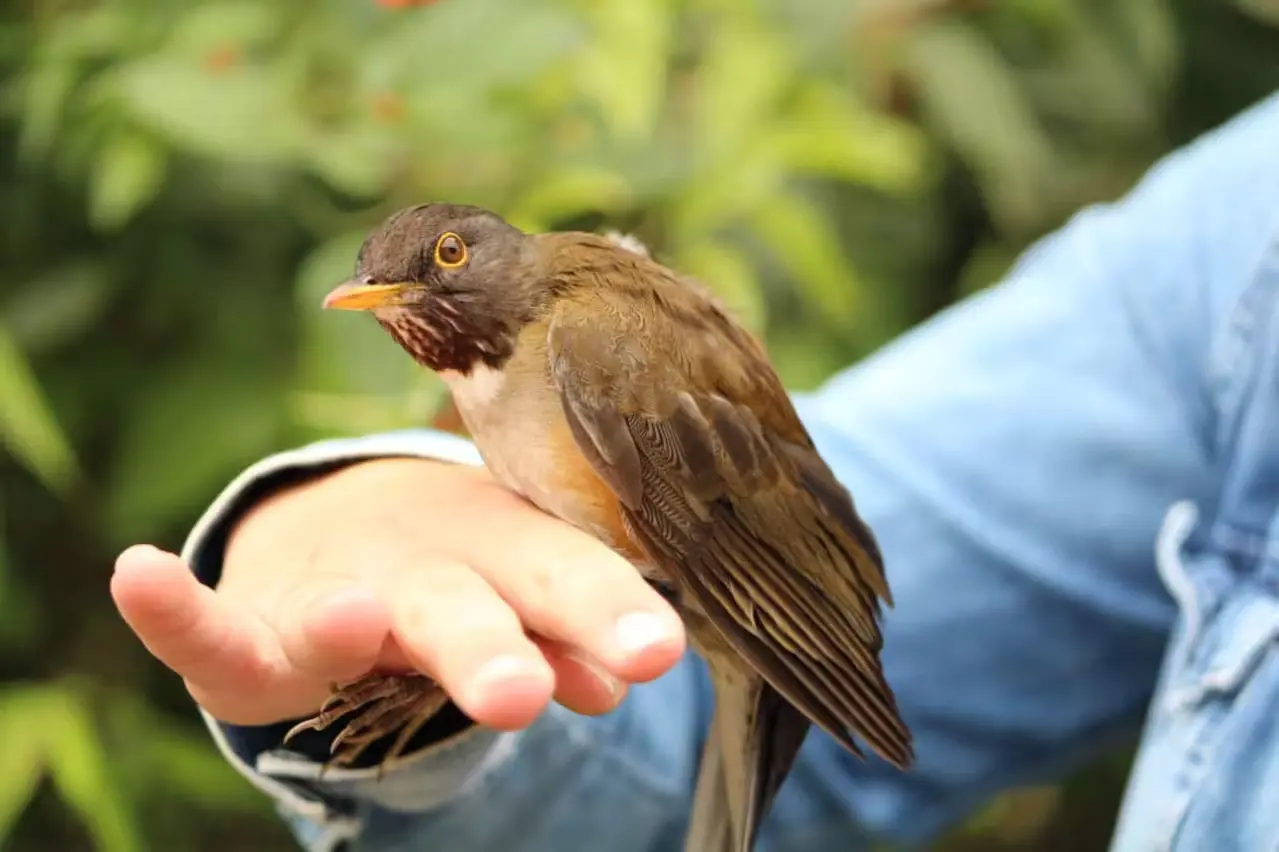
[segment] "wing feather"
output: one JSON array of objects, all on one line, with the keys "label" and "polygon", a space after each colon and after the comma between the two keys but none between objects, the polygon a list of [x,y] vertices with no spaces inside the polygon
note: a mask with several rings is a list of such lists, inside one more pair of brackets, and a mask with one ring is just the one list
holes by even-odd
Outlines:
[{"label": "wing feather", "polygon": [[[561,304],[550,318],[548,332],[549,370],[576,441],[604,481],[617,493],[629,533],[686,597],[690,597],[745,660],[791,703],[856,754],[861,754],[848,732],[852,730],[885,759],[903,768],[913,762],[913,743],[880,667],[880,600],[892,603],[879,550],[872,534],[812,444],[769,364],[748,334],[707,302],[691,290],[660,289],[655,294],[641,289],[614,295],[595,290]],[[658,309],[641,316],[625,299],[654,301]],[[661,355],[652,359],[640,344],[641,334]]]}]

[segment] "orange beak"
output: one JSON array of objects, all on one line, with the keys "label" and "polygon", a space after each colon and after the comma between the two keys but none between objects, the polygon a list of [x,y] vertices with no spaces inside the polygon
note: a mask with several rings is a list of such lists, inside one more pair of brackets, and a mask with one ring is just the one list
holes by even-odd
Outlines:
[{"label": "orange beak", "polygon": [[368,310],[394,303],[397,296],[414,285],[404,283],[382,284],[365,284],[357,282],[347,282],[338,286],[325,297],[321,307],[325,309],[356,310]]}]

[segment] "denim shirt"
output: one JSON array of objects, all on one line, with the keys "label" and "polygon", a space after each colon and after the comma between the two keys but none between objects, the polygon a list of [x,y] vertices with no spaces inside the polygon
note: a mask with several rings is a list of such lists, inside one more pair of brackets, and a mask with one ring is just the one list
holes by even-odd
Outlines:
[{"label": "denim shirt", "polygon": [[[797,402],[824,457],[851,491],[882,545],[897,605],[885,615],[884,666],[917,741],[918,765],[904,774],[873,758],[861,763],[820,732],[811,734],[761,831],[761,852],[812,852],[926,841],[1008,786],[1053,779],[1114,744],[1142,737],[1112,852],[1223,852],[1279,849],[1279,228],[1279,102],[1277,95],[1162,162],[1118,203],[1086,209],[1029,251],[1001,284],[956,306]],[[309,850],[528,852],[679,852],[711,699],[703,664],[691,655],[665,677],[634,689],[616,712],[590,719],[554,705],[524,732],[500,733],[476,727],[421,749],[379,781],[371,769],[319,772],[314,759],[279,748],[281,726],[242,728],[206,721],[228,760],[271,797]],[[185,553],[206,583],[216,579],[227,528],[281,479],[361,458],[406,454],[478,464],[473,447],[447,435],[414,431],[319,443],[264,460],[230,484],[193,530]]]}]

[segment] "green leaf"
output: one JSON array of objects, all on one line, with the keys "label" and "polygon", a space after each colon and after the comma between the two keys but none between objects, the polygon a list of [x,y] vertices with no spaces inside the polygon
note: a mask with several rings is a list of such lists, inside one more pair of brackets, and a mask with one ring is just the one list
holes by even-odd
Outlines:
[{"label": "green leaf", "polygon": [[[30,579],[14,570],[10,553],[2,529],[0,529],[0,613],[4,614],[0,621],[0,650],[21,654],[34,651],[33,645],[40,625],[40,603],[32,593]],[[0,790],[0,800],[5,795]],[[5,772],[0,765],[0,773]],[[4,835],[0,829],[0,839]]]},{"label": "green leaf", "polygon": [[0,319],[9,329],[13,340],[24,352],[35,354],[54,349],[78,338],[99,318],[112,291],[105,266],[98,260],[75,259],[54,267],[45,274],[18,287],[16,294],[0,307]]},{"label": "green leaf", "polygon": [[770,135],[770,143],[778,149],[778,159],[796,173],[823,176],[865,185],[894,194],[914,193],[923,188],[929,162],[928,142],[917,128],[859,106],[845,94],[826,84],[814,83],[807,86],[792,112]]},{"label": "green leaf", "polygon": [[794,73],[794,59],[778,36],[762,23],[749,18],[735,17],[722,21],[711,32],[706,56],[697,75],[697,107],[693,122],[700,156],[713,162],[730,155],[756,137],[773,113]]},{"label": "green leaf", "polygon": [[108,503],[109,534],[115,542],[138,541],[197,510],[242,467],[275,448],[286,405],[283,391],[271,375],[199,352],[185,361],[153,371],[132,401],[121,438]]},{"label": "green leaf", "polygon": [[672,230],[686,239],[699,238],[752,214],[756,209],[769,203],[782,187],[786,175],[774,147],[758,142],[717,163],[712,167],[686,179],[681,191],[672,199],[671,210]]},{"label": "green leaf", "polygon": [[235,812],[267,815],[272,811],[267,801],[234,770],[224,757],[216,750],[203,727],[195,734],[179,732],[170,725],[153,720],[153,725],[144,731],[139,731],[139,744],[145,748],[153,785],[164,789],[165,794],[175,796],[195,807],[223,812]]},{"label": "green leaf", "polygon": [[838,235],[827,218],[813,204],[793,195],[779,195],[757,210],[750,223],[752,231],[761,242],[770,249],[775,259],[793,278],[809,305],[826,318],[837,323],[846,323],[855,317],[861,301],[859,297],[862,286],[848,258],[844,255]]},{"label": "green leaf", "polygon": [[253,165],[278,165],[291,160],[301,149],[306,138],[305,125],[297,111],[289,78],[274,66],[236,64],[219,69],[205,67],[200,57],[160,55],[131,62],[103,82],[105,93],[117,98],[135,122],[170,140],[173,144],[199,155]]},{"label": "green leaf", "polygon": [[594,0],[585,7],[593,26],[593,39],[579,54],[576,78],[587,96],[593,99],[614,134],[626,138],[646,138],[652,133],[664,102],[670,44],[670,30],[673,17],[668,0]]},{"label": "green leaf", "polygon": [[1013,228],[1034,221],[1041,203],[1041,182],[1050,171],[1054,160],[1054,147],[1016,84],[1012,70],[978,33],[960,24],[948,22],[926,27],[914,37],[909,52],[909,65],[919,84],[920,99],[929,122],[939,131],[977,173],[983,191],[1001,225]]},{"label": "green leaf", "polygon": [[56,25],[47,28],[41,45],[51,57],[78,61],[109,57],[125,49],[139,24],[120,4],[100,4],[90,8],[76,9],[65,7],[59,10]]},{"label": "green leaf", "polygon": [[29,365],[4,326],[0,326],[0,440],[16,458],[38,476],[47,487],[60,492],[68,489],[78,476],[76,461],[70,445],[48,404]]},{"label": "green leaf", "polygon": [[173,28],[167,40],[166,49],[176,55],[187,54],[225,47],[245,48],[268,42],[277,34],[283,21],[284,4],[262,0],[224,0],[224,2],[204,2],[191,5]]},{"label": "green leaf", "polygon": [[222,814],[236,813],[270,815],[273,811],[271,802],[243,779],[218,751],[202,723],[191,724],[191,714],[182,714],[181,720],[153,705],[145,694],[122,684],[103,693],[104,728],[115,741],[130,743],[130,761],[119,768],[120,781],[128,786],[130,797],[136,800],[173,797],[185,813],[193,809]]},{"label": "green leaf", "polygon": [[44,753],[46,746],[45,712],[46,702],[42,700],[43,690],[35,690],[9,685],[0,692],[0,743],[5,744],[0,750],[0,847],[10,833],[36,791],[44,770]]},{"label": "green leaf", "polygon": [[1235,5],[1248,15],[1269,26],[1279,27],[1279,0],[1235,0]]},{"label": "green leaf", "polygon": [[21,158],[28,161],[47,152],[52,148],[60,130],[66,104],[79,82],[79,75],[75,65],[64,59],[47,59],[36,64],[27,72],[23,81],[23,110],[19,144]]},{"label": "green leaf", "polygon": [[113,138],[104,148],[95,167],[90,187],[89,207],[91,220],[96,227],[105,230],[116,230],[126,224],[156,197],[163,185],[166,169],[165,151],[147,136],[132,132],[124,132]]},{"label": "green leaf", "polygon": [[144,847],[139,829],[131,812],[108,768],[108,761],[86,703],[78,691],[68,685],[48,689],[47,716],[42,720],[46,733],[50,774],[63,800],[78,815],[92,837],[99,852],[140,852]]},{"label": "green leaf", "polygon": [[528,231],[544,230],[557,220],[588,211],[614,212],[623,208],[632,201],[632,192],[626,177],[608,169],[585,166],[568,166],[543,176],[533,184],[531,188],[511,204],[508,219],[514,225]]},{"label": "green leaf", "polygon": [[396,161],[394,156],[397,147],[395,138],[383,130],[368,124],[353,124],[315,134],[306,142],[303,154],[312,169],[321,177],[338,190],[358,196],[371,196],[384,191],[392,176]]},{"label": "green leaf", "polygon": [[[581,40],[584,28],[564,10],[547,3],[511,3],[504,0],[469,0],[438,3],[419,13],[394,16],[389,32],[379,43],[368,69],[370,83],[397,89],[415,89],[420,97],[440,96],[444,103],[459,103],[457,94],[478,94],[504,85],[527,86],[527,78],[541,71],[570,52]],[[448,113],[455,124],[465,124],[460,113]]]}]

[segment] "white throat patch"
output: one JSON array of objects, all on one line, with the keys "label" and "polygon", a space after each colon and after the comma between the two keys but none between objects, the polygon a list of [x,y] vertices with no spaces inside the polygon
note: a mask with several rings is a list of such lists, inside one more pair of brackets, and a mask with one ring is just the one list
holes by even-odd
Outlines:
[{"label": "white throat patch", "polygon": [[455,371],[444,371],[439,374],[450,388],[458,408],[465,411],[481,412],[499,396],[504,386],[505,376],[501,370],[494,369],[478,362],[467,376]]}]

